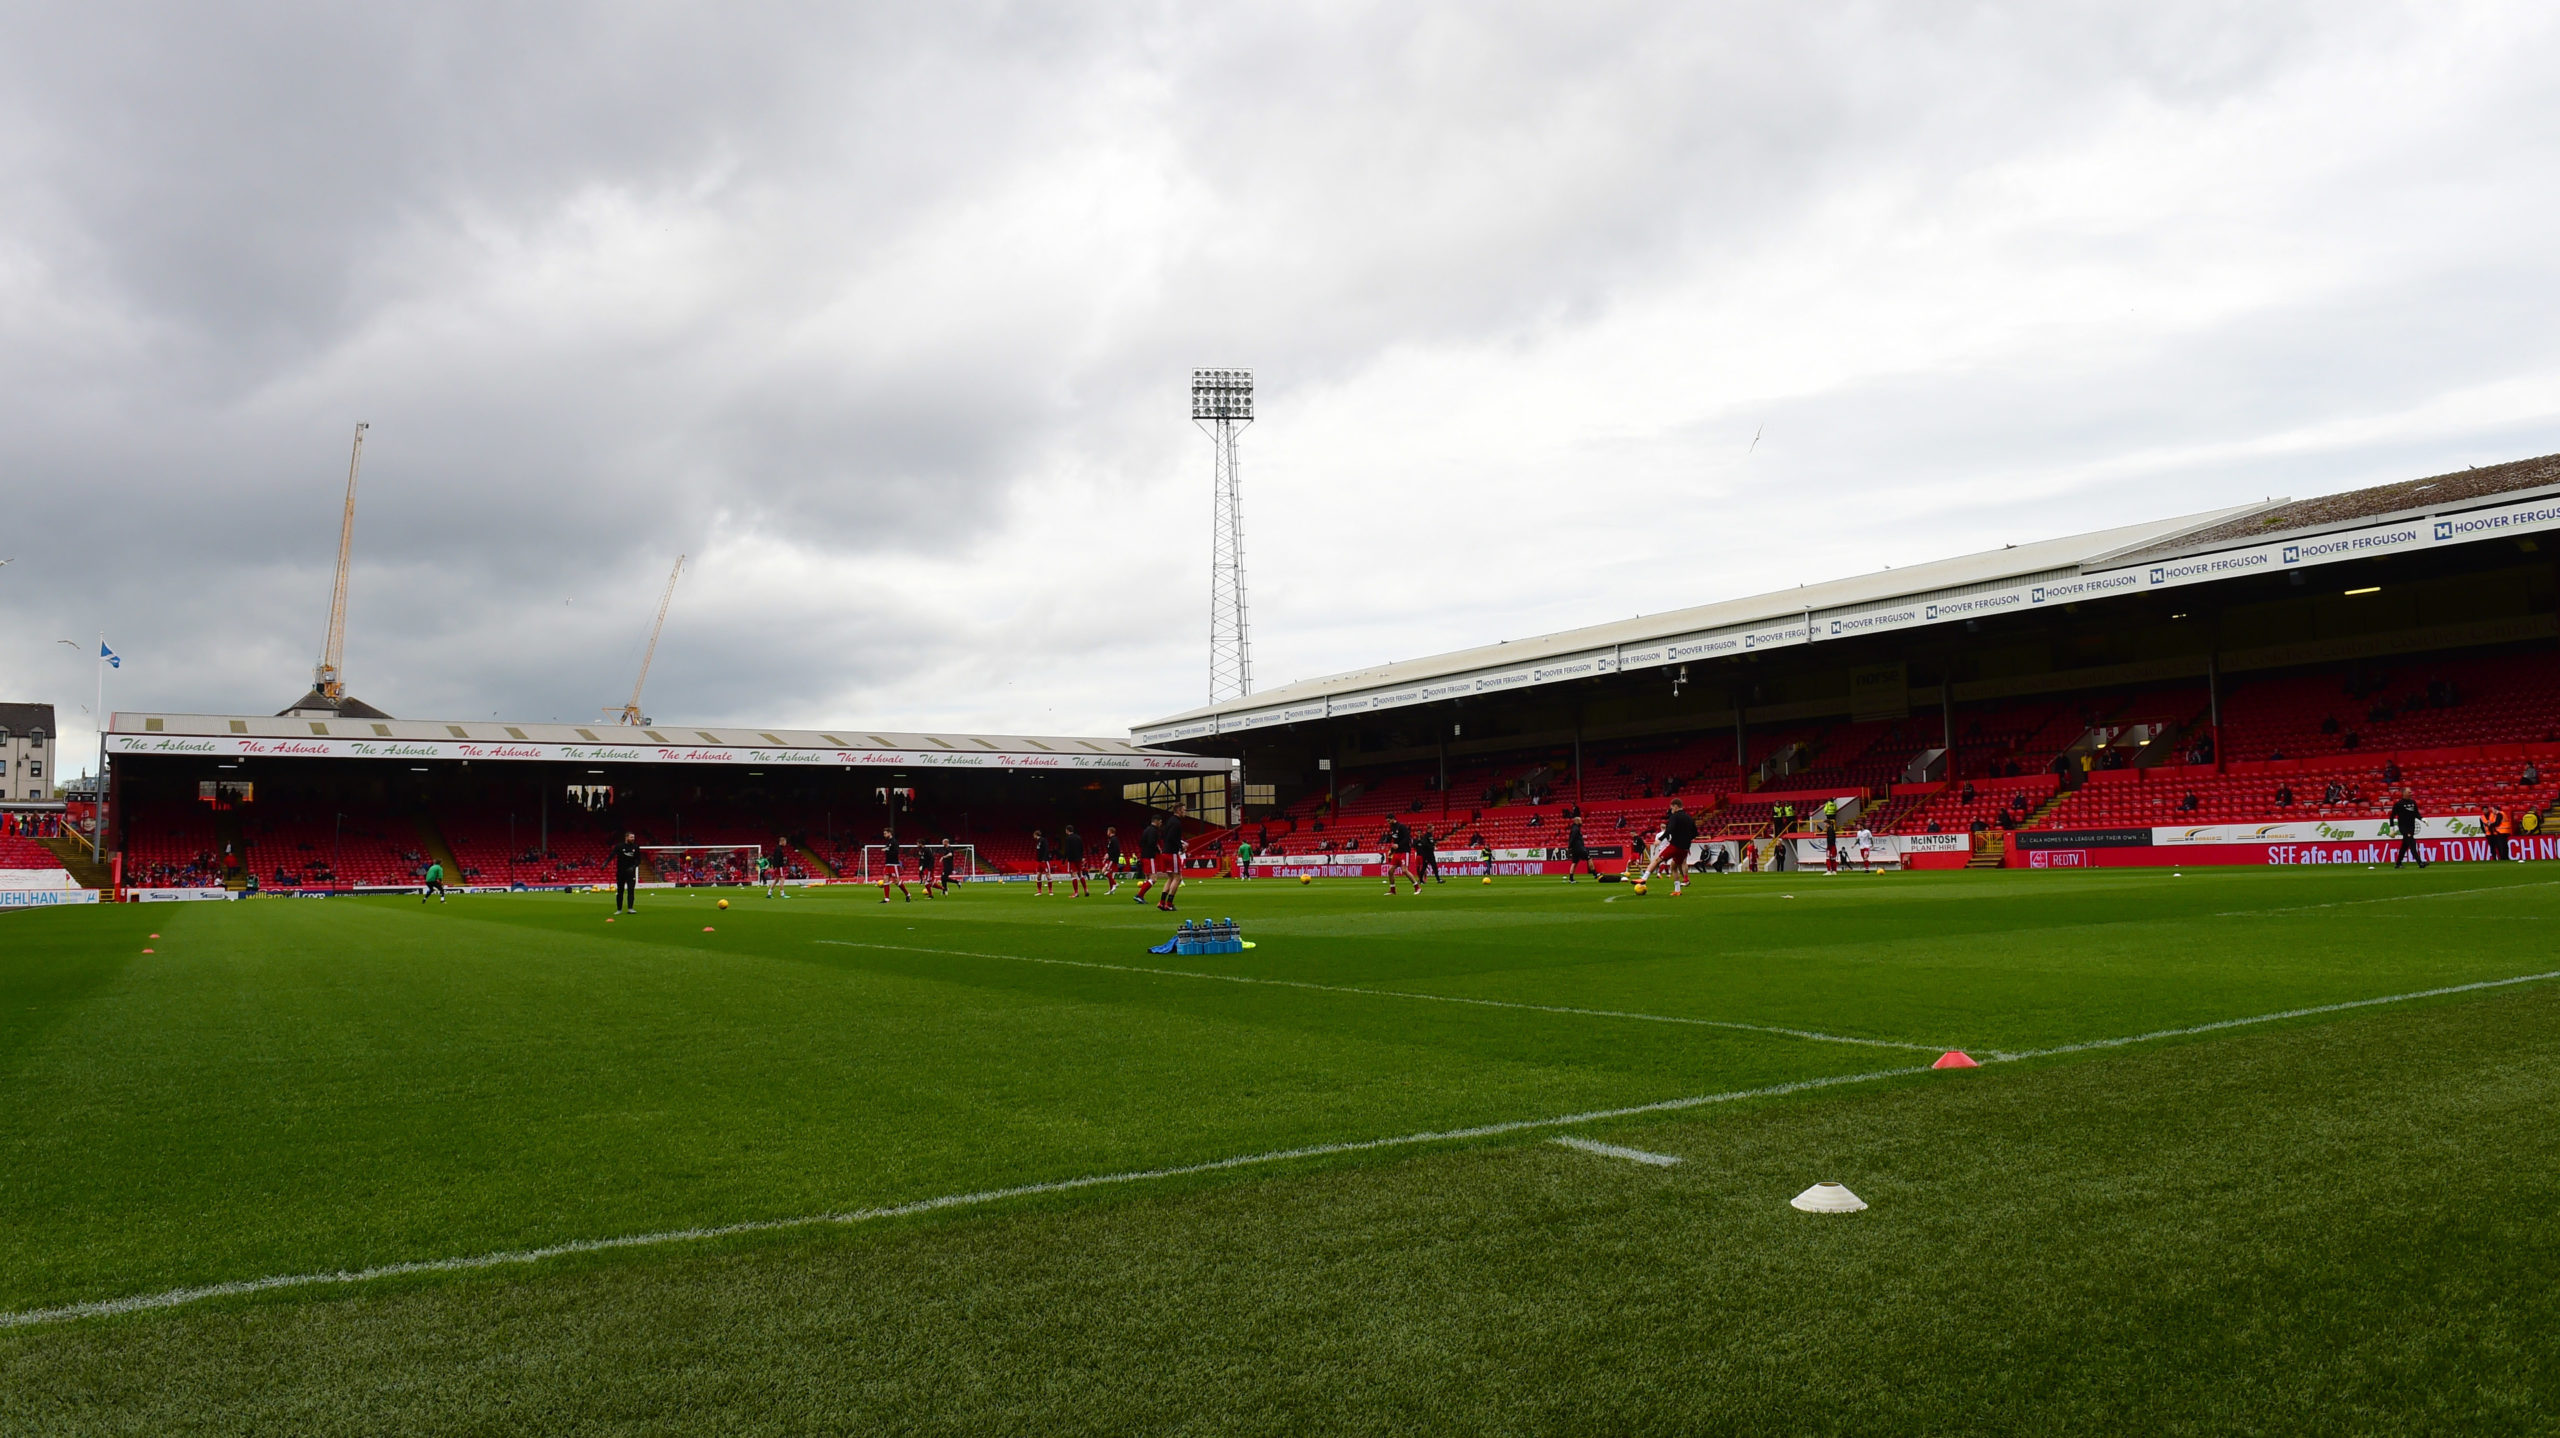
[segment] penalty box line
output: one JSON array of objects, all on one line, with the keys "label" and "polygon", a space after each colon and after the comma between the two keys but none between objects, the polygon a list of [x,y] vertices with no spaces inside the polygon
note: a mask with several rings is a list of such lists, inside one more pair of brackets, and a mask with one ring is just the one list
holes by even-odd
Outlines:
[{"label": "penalty box line", "polygon": [[[1196,1163],[1017,1185],[838,1213],[744,1222],[566,1242],[534,1248],[212,1284],[46,1308],[0,1313],[0,1329],[23,1328],[185,1306],[196,1302],[307,1287],[356,1285],[376,1280],[531,1265],[553,1258],[828,1226],[845,1226],[1041,1195],[1234,1170],[1280,1162],[1509,1135],[1527,1131],[1657,1114],[1932,1072],[1916,1066],[1793,1081],[1760,1087],[1566,1115],[1277,1150]],[[2560,970],[2543,973],[2327,1005],[2032,1051],[1990,1055],[1996,1061],[2014,1061],[2137,1044],[2301,1017],[2559,979]]]},{"label": "penalty box line", "polygon": [[1719,1028],[1823,1042],[1930,1053],[1943,1053],[1947,1046],[1859,1037],[1743,1022],[1532,1003],[1227,974],[973,951],[965,951],[876,942],[819,939],[812,942],[825,945],[956,956],[1123,973],[1285,988],[1317,992],[1445,1003],[1563,1015]]}]

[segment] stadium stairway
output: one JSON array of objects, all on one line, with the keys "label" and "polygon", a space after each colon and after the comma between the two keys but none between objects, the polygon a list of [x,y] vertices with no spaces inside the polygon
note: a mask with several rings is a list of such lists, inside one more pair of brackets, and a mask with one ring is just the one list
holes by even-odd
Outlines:
[{"label": "stadium stairway", "polygon": [[67,835],[37,840],[57,857],[76,883],[85,888],[104,890],[107,886],[109,876],[105,868],[93,861],[89,847],[83,839]]},{"label": "stadium stairway", "polygon": [[463,882],[463,868],[442,833],[428,814],[422,811],[415,818],[416,829],[423,849],[431,861],[441,865],[445,874],[456,884]]},{"label": "stadium stairway", "polygon": [[[247,853],[246,833],[238,809],[218,809],[213,812],[214,830],[214,851],[218,859],[225,852],[236,857]],[[220,881],[224,887],[236,892],[246,888],[248,870],[236,861],[222,872]]]},{"label": "stadium stairway", "polygon": [[[2006,830],[1985,830],[1966,866],[1970,869],[1995,869],[2003,867],[2006,861]],[[2057,789],[2018,825],[2018,832],[2038,828],[2075,790]]]},{"label": "stadium stairway", "polygon": [[795,840],[790,844],[791,852],[799,856],[799,861],[811,875],[831,879],[843,877],[816,850],[802,841]]}]

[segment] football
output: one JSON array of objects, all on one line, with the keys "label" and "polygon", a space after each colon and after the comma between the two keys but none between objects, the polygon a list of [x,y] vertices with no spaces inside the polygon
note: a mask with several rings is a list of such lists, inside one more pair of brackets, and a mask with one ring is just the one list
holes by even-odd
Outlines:
[{"label": "football", "polygon": [[1307,885],[1312,883],[1312,875],[1306,874],[1302,874],[1298,877],[1302,885]]},{"label": "football", "polygon": [[724,898],[717,901],[717,909],[726,910],[729,906],[729,901]]},{"label": "football", "polygon": [[1483,884],[1490,885],[1493,881],[1492,877],[1488,875],[1483,877],[1481,881]]},{"label": "football", "polygon": [[1646,885],[1644,881],[1639,880],[1634,883],[1632,887],[1632,892],[1640,897],[1645,894],[1647,890]]}]

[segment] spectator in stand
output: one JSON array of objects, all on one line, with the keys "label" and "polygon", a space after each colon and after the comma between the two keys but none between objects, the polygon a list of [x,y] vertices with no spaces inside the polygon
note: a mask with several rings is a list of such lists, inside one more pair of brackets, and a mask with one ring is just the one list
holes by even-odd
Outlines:
[{"label": "spectator in stand", "polygon": [[2335,805],[2344,801],[2345,795],[2343,787],[2337,781],[2333,780],[2326,785],[2322,802],[2325,805]]},{"label": "spectator in stand", "polygon": [[2341,732],[2342,726],[2337,718],[2333,715],[2328,715],[2323,718],[2318,731],[2324,735],[2335,735]]},{"label": "spectator in stand", "polygon": [[2192,812],[2199,807],[2199,797],[2194,791],[2190,790],[2184,794],[2179,806],[2182,811]]},{"label": "spectator in stand", "polygon": [[2386,761],[2382,775],[2383,780],[2386,785],[2398,785],[2401,781],[2401,771],[2395,759]]},{"label": "spectator in stand", "polygon": [[2534,761],[2528,759],[2517,781],[2521,786],[2528,787],[2538,786],[2540,779],[2538,767]]},{"label": "spectator in stand", "polygon": [[2361,742],[2359,732],[2350,729],[2344,735],[2342,741],[2342,748],[2351,751],[2359,748]]},{"label": "spectator in stand", "polygon": [[1969,780],[1964,783],[1960,796],[1960,802],[1969,805],[1977,799],[1977,791],[1975,785]]},{"label": "spectator in stand", "polygon": [[2278,807],[2291,807],[2295,802],[2295,794],[2288,783],[2280,783],[2276,790],[2274,801]]}]

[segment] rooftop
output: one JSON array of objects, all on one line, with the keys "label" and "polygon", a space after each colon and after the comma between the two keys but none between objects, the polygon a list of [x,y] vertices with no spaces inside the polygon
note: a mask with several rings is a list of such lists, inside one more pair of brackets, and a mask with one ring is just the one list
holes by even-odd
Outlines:
[{"label": "rooftop", "polygon": [[[2000,549],[1308,679],[1139,725],[1132,732],[1153,743],[1400,705],[1866,633],[1948,623],[2004,608],[2146,591],[2260,568],[2320,563],[2560,527],[2560,507],[2541,505],[2538,490],[2560,495],[2560,454],[2295,501],[2270,500]],[[2297,537],[2347,529],[2366,533],[2287,547]],[[2440,520],[2432,527],[2404,523],[2430,513]],[[2212,554],[2185,566],[2170,561]]]},{"label": "rooftop", "polygon": [[661,724],[647,727],[478,720],[440,721],[282,715],[232,715],[117,711],[110,717],[111,752],[315,757],[520,760],[569,759],[621,762],[778,762],[1105,769],[1203,768],[1195,756],[1159,753],[1117,738],[896,731],[846,726],[823,730]]}]

